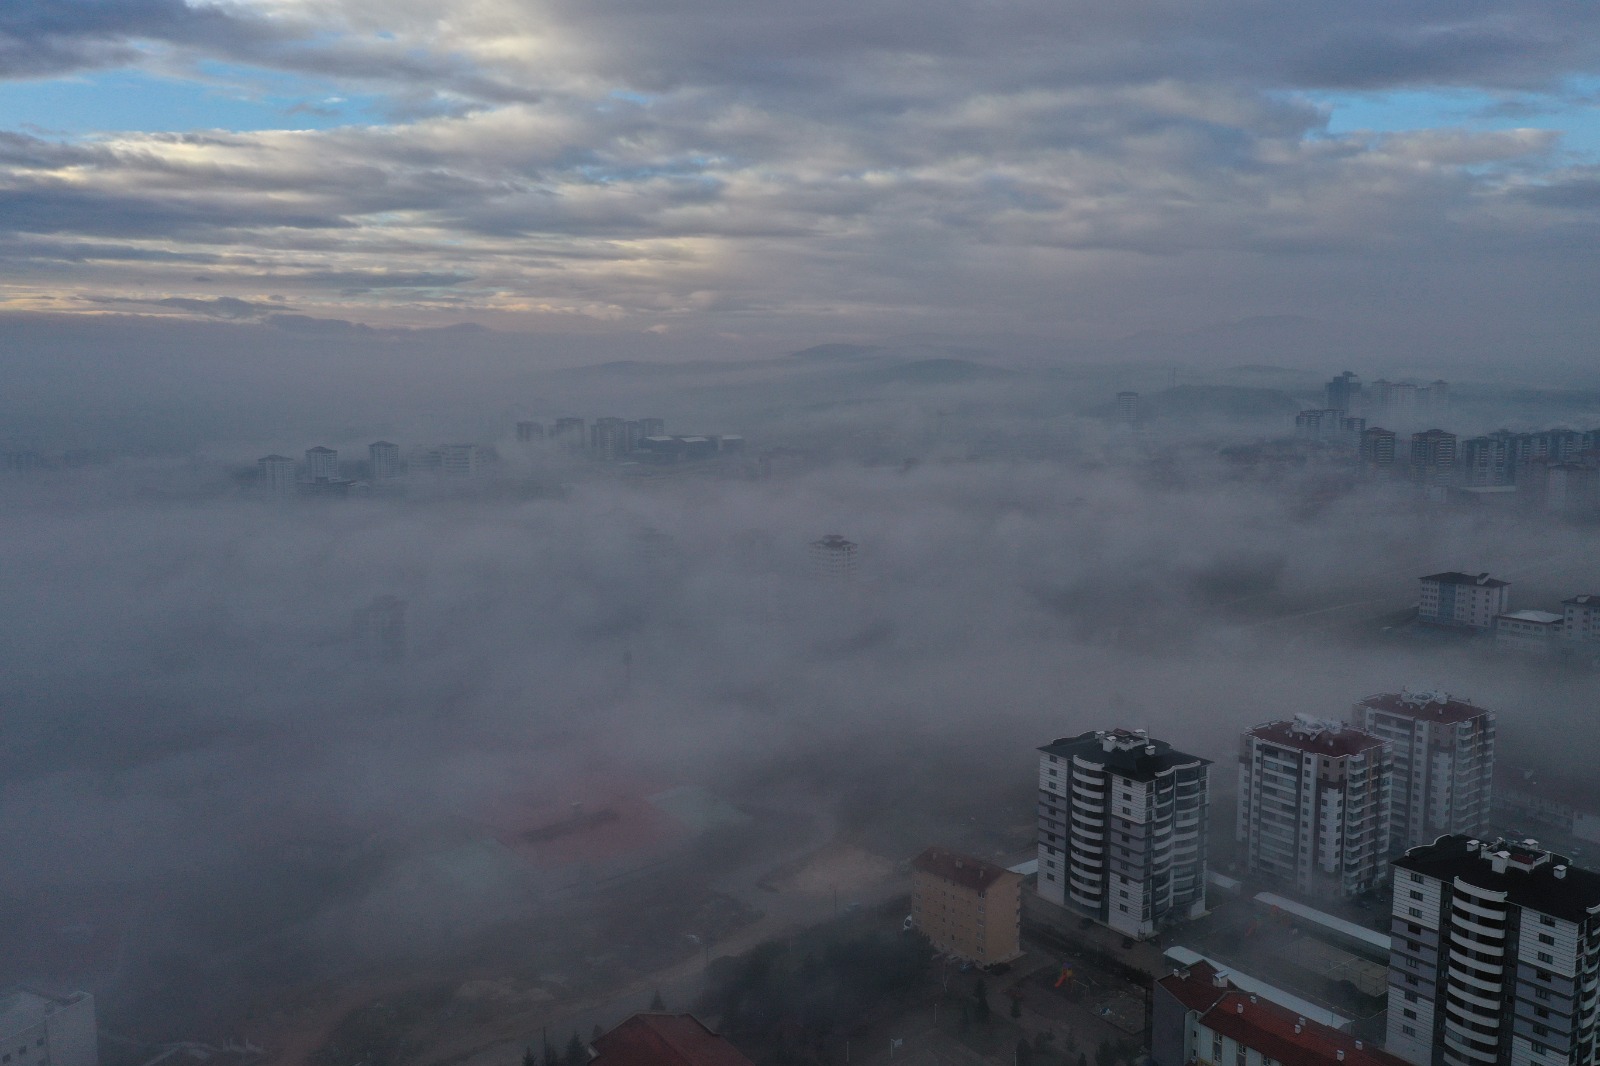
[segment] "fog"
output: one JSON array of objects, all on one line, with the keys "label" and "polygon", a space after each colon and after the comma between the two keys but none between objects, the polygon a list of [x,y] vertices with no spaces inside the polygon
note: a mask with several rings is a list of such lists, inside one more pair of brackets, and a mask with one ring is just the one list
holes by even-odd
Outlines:
[{"label": "fog", "polygon": [[[1106,416],[1129,371],[1088,365],[1042,378],[1024,363],[890,345],[705,365],[517,368],[525,391],[477,378],[443,399],[389,385],[387,418],[355,425],[310,411],[275,424],[196,419],[198,440],[141,438],[127,420],[38,422],[40,436],[94,456],[71,464],[55,452],[0,480],[0,703],[4,709],[0,968],[19,978],[92,986],[108,1026],[149,1041],[251,1034],[298,989],[340,987],[421,966],[434,981],[503,964],[539,973],[622,952],[634,975],[672,954],[634,926],[634,907],[559,870],[479,846],[551,816],[696,785],[751,820],[700,838],[689,871],[758,870],[836,839],[899,862],[934,840],[993,853],[1031,840],[1034,746],[1090,728],[1137,726],[1214,760],[1214,838],[1226,838],[1238,731],[1297,712],[1336,718],[1361,696],[1424,681],[1498,710],[1503,758],[1573,769],[1600,736],[1596,676],[1442,645],[1384,639],[1379,623],[1415,603],[1417,575],[1443,569],[1485,570],[1514,581],[1514,606],[1544,606],[1593,585],[1593,528],[1532,514],[1428,505],[1402,485],[1363,484],[1323,467],[1239,468],[1222,448],[1290,433],[1274,403],[1315,395],[1316,375],[1298,370],[1181,371],[1193,385],[1150,386],[1151,421],[1137,431]],[[463,490],[413,475],[404,494],[274,501],[252,487],[256,457],[328,443],[350,464],[380,432],[407,450],[476,437],[500,456],[491,476]],[[670,432],[742,432],[751,452],[716,476],[644,477],[510,433],[513,419],[567,415],[665,416]],[[1463,429],[1591,410],[1589,394],[1514,394],[1486,383],[1448,416]],[[405,601],[405,658],[373,658],[350,618],[381,595]],[[860,545],[858,580],[831,584],[811,571],[805,545],[830,532]],[[248,389],[225,379],[204,402],[212,412],[249,409]],[[684,884],[682,905],[699,908],[704,886]],[[680,868],[655,895],[670,910]]]}]

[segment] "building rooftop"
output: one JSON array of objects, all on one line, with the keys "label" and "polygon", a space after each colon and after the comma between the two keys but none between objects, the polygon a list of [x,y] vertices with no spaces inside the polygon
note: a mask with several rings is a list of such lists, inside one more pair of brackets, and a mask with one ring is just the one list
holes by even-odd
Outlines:
[{"label": "building rooftop", "polygon": [[912,861],[913,868],[938,877],[972,891],[983,892],[1011,872],[985,861],[935,846],[926,849]]},{"label": "building rooftop", "polygon": [[261,458],[258,462],[294,462],[288,457],[276,454],[272,454]]},{"label": "building rooftop", "polygon": [[590,1061],[591,1066],[753,1066],[750,1060],[693,1016],[687,1014],[639,1013],[604,1034],[593,1042],[594,1057]]},{"label": "building rooftop", "polygon": [[1397,693],[1376,694],[1363,698],[1357,707],[1370,707],[1387,713],[1447,723],[1465,722],[1490,713],[1487,709],[1475,706],[1469,701],[1454,699],[1447,694],[1436,690],[1407,690]]},{"label": "building rooftop", "polygon": [[1257,726],[1246,734],[1274,744],[1322,755],[1348,757],[1382,747],[1385,742],[1379,737],[1336,721],[1322,721],[1298,715],[1293,720],[1272,722]]},{"label": "building rooftop", "polygon": [[49,1015],[84,998],[86,993],[58,996],[24,988],[13,988],[0,994],[0,1039],[39,1024]]},{"label": "building rooftop", "polygon": [[1179,767],[1208,765],[1211,761],[1173,749],[1167,742],[1152,739],[1142,730],[1115,729],[1086,732],[1075,737],[1061,738],[1037,750],[1043,753],[1064,758],[1076,757],[1102,765],[1119,776],[1139,780],[1152,780],[1157,776]]},{"label": "building rooftop", "polygon": [[1563,619],[1562,615],[1550,612],[1530,609],[1502,613],[1496,618],[1547,624],[1556,624],[1561,623]]},{"label": "building rooftop", "polygon": [[1576,606],[1589,606],[1600,607],[1600,595],[1590,594],[1581,594],[1562,600],[1563,604],[1568,604]]},{"label": "building rooftop", "polygon": [[1297,1018],[1304,1017],[1332,1030],[1343,1031],[1353,1025],[1350,1020],[1250,976],[1225,967],[1214,960],[1180,946],[1174,946],[1163,954],[1180,969],[1158,982],[1188,1008],[1204,1013],[1230,992],[1256,996]]},{"label": "building rooftop", "polygon": [[1542,850],[1535,841],[1509,842],[1504,840],[1489,842],[1457,835],[1439,837],[1434,843],[1411,848],[1394,862],[1395,867],[1445,881],[1461,880],[1478,887],[1506,893],[1510,903],[1578,923],[1600,911],[1600,874],[1572,866],[1569,858]]},{"label": "building rooftop", "polygon": [[1228,993],[1201,1017],[1201,1023],[1214,1031],[1243,1043],[1275,1061],[1303,1066],[1342,1063],[1346,1066],[1404,1066],[1405,1060],[1352,1036],[1297,1015],[1267,1000],[1236,991]]},{"label": "building rooftop", "polygon": [[1472,585],[1490,588],[1499,588],[1508,586],[1509,582],[1491,578],[1486,572],[1474,575],[1457,572],[1445,572],[1421,577],[1422,581],[1436,581],[1441,583],[1461,585]]},{"label": "building rooftop", "polygon": [[318,446],[307,449],[308,454],[319,453],[325,453],[336,454],[335,450],[324,446]]}]

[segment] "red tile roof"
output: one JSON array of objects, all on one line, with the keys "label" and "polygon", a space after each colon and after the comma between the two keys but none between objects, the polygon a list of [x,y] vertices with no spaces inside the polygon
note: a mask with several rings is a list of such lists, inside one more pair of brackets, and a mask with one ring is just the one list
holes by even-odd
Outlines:
[{"label": "red tile roof", "polygon": [[596,1056],[589,1066],[754,1066],[748,1058],[690,1014],[641,1013],[635,1015],[601,1036],[592,1046]]},{"label": "red tile roof", "polygon": [[1446,697],[1442,700],[1426,700],[1414,697],[1410,699],[1400,693],[1388,693],[1369,696],[1359,702],[1361,706],[1369,706],[1388,713],[1448,723],[1458,723],[1470,720],[1489,713],[1487,709],[1467,702]]},{"label": "red tile roof", "polygon": [[1384,742],[1381,738],[1352,727],[1345,727],[1335,730],[1304,731],[1291,721],[1265,723],[1250,730],[1249,734],[1270,743],[1310,753],[1332,756],[1351,756],[1368,750],[1381,748]]},{"label": "red tile roof", "polygon": [[1302,1021],[1292,1011],[1263,999],[1255,999],[1243,992],[1233,990],[1201,1017],[1200,1024],[1257,1051],[1278,1062],[1298,1066],[1332,1066],[1341,1062],[1345,1066],[1406,1066],[1399,1057],[1360,1041],[1351,1035],[1310,1020]]},{"label": "red tile roof", "polygon": [[974,891],[983,891],[1008,874],[1007,870],[982,860],[934,846],[928,848],[912,861],[913,868]]}]

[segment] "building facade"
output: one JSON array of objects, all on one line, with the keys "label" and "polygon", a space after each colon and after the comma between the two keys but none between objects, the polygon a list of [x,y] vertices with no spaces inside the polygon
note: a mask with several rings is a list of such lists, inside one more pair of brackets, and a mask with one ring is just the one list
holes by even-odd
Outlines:
[{"label": "building facade", "polygon": [[1285,1007],[1233,985],[1228,973],[1201,961],[1156,981],[1152,994],[1152,1058],[1155,1066],[1393,1066],[1403,1066],[1400,1059],[1352,1035],[1300,1015]]},{"label": "building facade", "polygon": [[1353,707],[1354,725],[1391,743],[1393,766],[1389,842],[1392,854],[1428,842],[1443,834],[1473,834],[1482,832],[1490,814],[1495,756],[1496,725],[1494,712],[1436,691],[1406,689],[1401,692],[1368,696]]},{"label": "building facade", "polygon": [[391,442],[379,441],[368,444],[370,475],[373,480],[391,480],[401,476],[401,462],[399,446]]},{"label": "building facade", "polygon": [[1419,620],[1430,624],[1488,631],[1493,629],[1495,617],[1510,611],[1510,583],[1489,577],[1486,572],[1474,575],[1457,572],[1444,572],[1420,578]]},{"label": "building facade", "polygon": [[296,490],[295,463],[290,457],[274,454],[258,459],[258,483],[263,491],[274,496],[292,496]]},{"label": "building facade", "polygon": [[1290,720],[1259,725],[1243,734],[1240,751],[1237,838],[1251,872],[1309,895],[1348,898],[1373,889],[1387,874],[1390,829],[1391,747],[1385,740],[1361,730],[1300,715]]},{"label": "building facade", "polygon": [[1412,849],[1394,863],[1387,1048],[1417,1066],[1586,1066],[1600,1060],[1600,875],[1573,867],[1566,858],[1541,850],[1534,841],[1491,843],[1456,834]]},{"label": "building facade", "polygon": [[1550,655],[1560,649],[1563,630],[1563,616],[1552,612],[1533,610],[1518,610],[1497,616],[1495,628],[1495,645],[1507,650],[1538,655]]},{"label": "building facade", "polygon": [[98,1033],[94,1000],[91,994],[78,992],[67,995],[53,995],[32,989],[18,988],[0,995],[0,1053],[15,1066],[98,1066]]},{"label": "building facade", "polygon": [[808,544],[808,557],[813,575],[831,581],[852,581],[858,574],[858,545],[838,534],[830,534]]},{"label": "building facade", "polygon": [[1130,936],[1147,937],[1169,921],[1197,916],[1205,911],[1209,761],[1179,751],[1139,730],[1090,731],[1039,748],[1039,896]]},{"label": "building facade", "polygon": [[1570,645],[1577,648],[1600,646],[1600,595],[1582,594],[1563,600],[1563,639]]},{"label": "building facade", "polygon": [[339,475],[338,453],[335,449],[319,446],[305,450],[305,463],[307,478],[312,481],[337,479]]},{"label": "building facade", "polygon": [[912,861],[912,920],[939,951],[985,966],[1020,957],[1021,875],[981,860],[938,847],[929,847]]},{"label": "building facade", "polygon": [[1394,467],[1397,448],[1397,436],[1395,432],[1381,427],[1371,427],[1361,431],[1359,442],[1359,458],[1363,467],[1376,471],[1390,470]]}]

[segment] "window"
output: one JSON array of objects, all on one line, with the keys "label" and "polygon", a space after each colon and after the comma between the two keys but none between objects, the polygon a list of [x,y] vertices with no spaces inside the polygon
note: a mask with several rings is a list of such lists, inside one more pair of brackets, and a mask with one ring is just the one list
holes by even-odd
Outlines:
[{"label": "window", "polygon": [[1410,917],[1421,917],[1422,915],[1420,908],[1411,907],[1407,910]]},{"label": "window", "polygon": [[1547,963],[1553,963],[1553,956],[1551,953],[1543,952],[1537,952],[1537,957],[1540,962]]},{"label": "window", "polygon": [[1538,936],[1539,943],[1547,945],[1553,945],[1555,942],[1553,935],[1540,933]]},{"label": "window", "polygon": [[1416,1033],[1415,1027],[1408,1025],[1402,1025],[1401,1030],[1404,1035],[1414,1037]]},{"label": "window", "polygon": [[1546,989],[1535,989],[1534,992],[1536,998],[1540,1000],[1548,1000],[1550,997],[1550,991]]},{"label": "window", "polygon": [[1414,1020],[1418,1018],[1418,1014],[1416,1011],[1409,1009],[1404,1009],[1402,1013],[1405,1018]]},{"label": "window", "polygon": [[1424,895],[1421,891],[1411,890],[1409,893],[1409,899],[1420,901],[1424,899]]},{"label": "window", "polygon": [[1419,884],[1423,883],[1423,877],[1419,874],[1415,872],[1412,872],[1408,875],[1411,882]]}]

